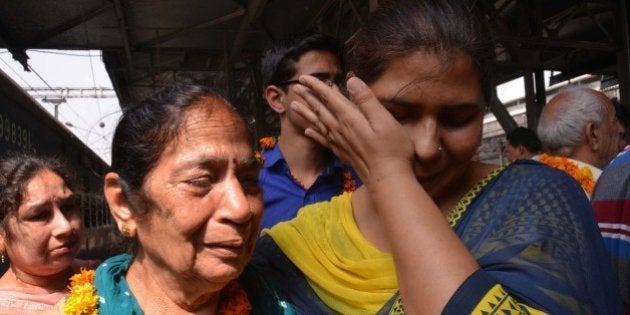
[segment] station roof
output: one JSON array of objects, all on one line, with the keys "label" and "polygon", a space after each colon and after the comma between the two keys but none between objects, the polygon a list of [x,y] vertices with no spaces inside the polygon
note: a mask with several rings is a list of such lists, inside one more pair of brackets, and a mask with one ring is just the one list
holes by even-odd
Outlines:
[{"label": "station roof", "polygon": [[[257,104],[261,104],[258,68],[261,54],[274,39],[315,27],[345,41],[355,33],[379,1],[375,0],[195,0],[170,1],[150,0],[131,1],[113,0],[21,0],[0,2],[0,47],[8,48],[16,59],[26,66],[28,59],[25,49],[100,49],[107,69],[122,105],[141,99],[159,89],[176,81],[196,81],[225,88],[237,106],[248,107],[244,112],[255,116]],[[623,0],[477,0],[476,4],[486,13],[496,45],[496,60],[498,67],[495,78],[497,84],[516,78],[533,69],[554,70],[553,80],[564,80],[586,73],[616,76],[618,69],[617,59],[623,48],[623,29],[627,33],[627,20],[623,22],[620,12],[624,7]]]}]

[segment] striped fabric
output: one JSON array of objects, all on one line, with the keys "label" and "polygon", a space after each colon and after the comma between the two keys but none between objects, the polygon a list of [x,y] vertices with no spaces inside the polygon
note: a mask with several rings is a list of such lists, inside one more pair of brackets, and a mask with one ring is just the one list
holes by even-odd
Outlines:
[{"label": "striped fabric", "polygon": [[599,179],[592,198],[592,203],[598,223],[601,232],[606,246],[611,253],[612,263],[619,280],[620,289],[626,308],[627,313],[630,313],[630,192],[630,154],[624,154],[615,159],[615,165],[606,169]]}]

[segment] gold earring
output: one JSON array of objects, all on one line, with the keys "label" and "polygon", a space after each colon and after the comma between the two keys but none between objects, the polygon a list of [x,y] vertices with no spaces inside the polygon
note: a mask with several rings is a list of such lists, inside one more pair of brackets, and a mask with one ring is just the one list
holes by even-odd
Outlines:
[{"label": "gold earring", "polygon": [[121,230],[122,235],[126,237],[131,237],[131,234],[127,226],[126,225],[122,225]]}]

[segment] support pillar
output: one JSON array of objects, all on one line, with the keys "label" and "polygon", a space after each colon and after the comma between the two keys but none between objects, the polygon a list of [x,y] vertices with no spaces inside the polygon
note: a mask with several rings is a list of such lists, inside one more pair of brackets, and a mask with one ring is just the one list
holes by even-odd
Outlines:
[{"label": "support pillar", "polygon": [[508,111],[504,104],[500,101],[496,95],[496,86],[490,104],[490,109],[505,132],[506,134],[517,128],[518,126],[514,119],[511,116]]},{"label": "support pillar", "polygon": [[541,69],[537,69],[533,71],[527,71],[524,76],[524,78],[526,105],[527,127],[534,131],[536,131],[540,115],[544,106],[546,103],[546,95],[544,77],[544,71]]},{"label": "support pillar", "polygon": [[617,53],[617,67],[618,71],[617,76],[619,84],[619,93],[621,102],[626,108],[630,110],[630,36],[628,28],[630,27],[629,17],[630,13],[630,6],[625,2],[628,0],[618,0],[618,25],[619,35],[618,39],[620,44],[620,48]]}]

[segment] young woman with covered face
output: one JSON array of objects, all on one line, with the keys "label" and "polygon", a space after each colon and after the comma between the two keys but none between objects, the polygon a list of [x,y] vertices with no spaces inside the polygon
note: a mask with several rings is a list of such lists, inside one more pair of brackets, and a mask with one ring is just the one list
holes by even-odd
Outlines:
[{"label": "young woman with covered face", "polygon": [[282,313],[287,308],[281,308],[276,296],[271,289],[252,289],[260,284],[255,276],[238,279],[250,259],[263,213],[261,193],[257,180],[260,163],[255,157],[246,125],[230,104],[217,93],[205,87],[192,85],[179,85],[167,89],[125,111],[115,131],[112,150],[112,171],[106,175],[104,183],[105,195],[111,211],[122,234],[137,243],[133,255],[124,254],[108,259],[97,269],[95,282],[101,314],[177,314],[181,313],[212,314],[235,310],[239,313],[254,310]]},{"label": "young woman with covered face", "polygon": [[486,67],[494,55],[471,5],[462,0],[383,0],[350,46],[350,68],[356,76],[347,81],[350,100],[311,76],[301,76],[299,92],[305,101],[291,105],[313,124],[306,133],[352,164],[364,181],[364,187],[326,202],[303,208],[294,220],[276,225],[259,240],[253,261],[290,294],[298,309],[305,312],[438,314],[498,313],[619,314],[621,304],[600,235],[588,202],[579,185],[566,175],[534,162],[524,161],[500,168],[471,160],[481,140],[483,116],[490,97],[490,73]]},{"label": "young woman with covered face", "polygon": [[8,260],[9,268],[0,279],[0,314],[36,314],[61,310],[58,305],[63,302],[70,276],[82,265],[75,258],[80,248],[83,230],[81,212],[77,203],[77,192],[73,178],[69,170],[56,159],[17,154],[0,159],[0,253],[2,261]]}]

